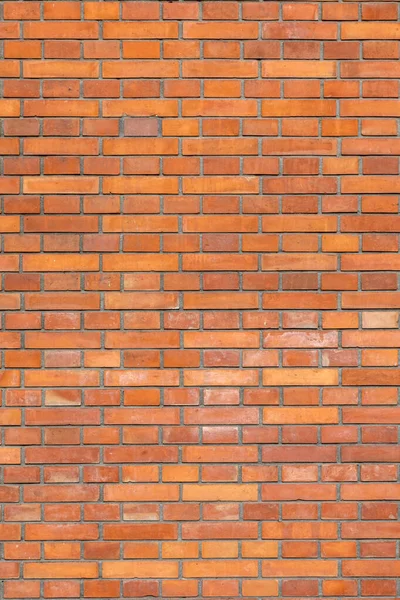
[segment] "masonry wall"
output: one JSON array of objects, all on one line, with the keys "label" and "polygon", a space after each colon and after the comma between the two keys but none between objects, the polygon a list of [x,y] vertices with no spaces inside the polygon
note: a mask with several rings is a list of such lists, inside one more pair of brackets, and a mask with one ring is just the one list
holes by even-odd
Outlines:
[{"label": "masonry wall", "polygon": [[399,148],[399,2],[285,1],[62,2],[4,0],[1,9],[2,62],[1,215],[1,447],[0,597],[5,599],[94,598],[217,598],[221,599],[398,597],[399,557],[399,349]]}]

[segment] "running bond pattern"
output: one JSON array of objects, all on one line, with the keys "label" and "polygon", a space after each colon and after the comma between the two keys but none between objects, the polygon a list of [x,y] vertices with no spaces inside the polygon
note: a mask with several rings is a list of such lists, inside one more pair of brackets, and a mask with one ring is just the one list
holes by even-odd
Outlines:
[{"label": "running bond pattern", "polygon": [[224,599],[398,597],[399,559],[399,346],[399,157],[399,3],[358,1],[133,1],[3,1],[1,35],[1,217],[1,448],[0,597],[5,599],[138,598]]}]

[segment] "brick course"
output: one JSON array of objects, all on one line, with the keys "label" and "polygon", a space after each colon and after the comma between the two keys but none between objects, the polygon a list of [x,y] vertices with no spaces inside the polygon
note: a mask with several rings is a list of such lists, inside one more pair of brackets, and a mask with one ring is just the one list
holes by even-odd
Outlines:
[{"label": "brick course", "polygon": [[398,597],[399,559],[399,347],[399,121],[400,33],[398,1],[337,1],[11,1],[1,5],[1,203],[0,384],[2,388],[0,512],[0,597],[6,599],[127,598],[261,599],[270,598]]}]

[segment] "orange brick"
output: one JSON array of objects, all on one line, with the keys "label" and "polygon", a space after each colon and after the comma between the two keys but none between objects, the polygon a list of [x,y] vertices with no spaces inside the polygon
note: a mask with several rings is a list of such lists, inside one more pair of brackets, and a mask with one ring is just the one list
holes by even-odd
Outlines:
[{"label": "orange brick", "polygon": [[400,294],[397,290],[399,215],[399,28],[396,2],[266,2],[229,0],[224,2],[74,1],[7,1],[3,6],[0,116],[3,120],[0,233],[2,237],[0,365],[3,484],[0,488],[4,564],[0,565],[3,598],[80,598],[287,597],[392,597],[396,595],[399,484],[397,480],[399,411],[397,404]]}]

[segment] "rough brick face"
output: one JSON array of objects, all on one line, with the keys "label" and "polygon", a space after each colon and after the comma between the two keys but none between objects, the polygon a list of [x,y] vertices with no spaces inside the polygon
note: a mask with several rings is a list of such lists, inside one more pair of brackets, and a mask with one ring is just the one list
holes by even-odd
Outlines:
[{"label": "rough brick face", "polygon": [[375,597],[399,597],[399,424],[399,197],[400,37],[398,1],[330,0],[13,1],[4,0],[0,9],[1,80],[0,277],[0,385],[2,389],[0,456],[0,597],[5,599],[156,598],[230,599]]}]

